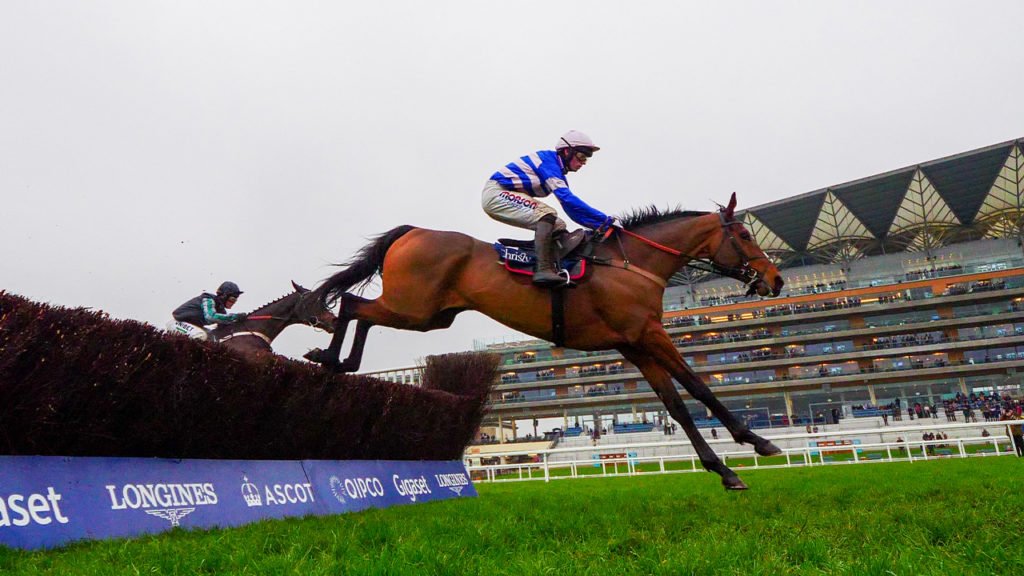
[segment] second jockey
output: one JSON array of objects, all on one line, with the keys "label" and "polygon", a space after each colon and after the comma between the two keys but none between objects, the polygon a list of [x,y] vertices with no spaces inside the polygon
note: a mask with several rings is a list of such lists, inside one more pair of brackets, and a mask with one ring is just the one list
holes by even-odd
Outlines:
[{"label": "second jockey", "polygon": [[612,224],[613,219],[590,206],[572,193],[566,181],[566,173],[578,171],[599,148],[586,134],[572,129],[561,137],[553,150],[541,150],[513,161],[494,173],[487,182],[482,193],[482,209],[493,219],[521,228],[534,230],[537,269],[533,277],[533,283],[543,286],[566,285],[568,279],[559,275],[556,265],[557,253],[556,238],[566,232],[565,222],[558,218],[557,211],[538,199],[554,194],[571,220],[585,227],[593,229]]},{"label": "second jockey", "polygon": [[205,326],[213,324],[229,324],[246,320],[247,314],[243,313],[230,314],[226,312],[236,303],[239,296],[243,293],[235,282],[225,281],[219,287],[216,294],[203,293],[185,302],[172,313],[174,320],[168,324],[168,330],[174,333],[182,334],[197,339],[206,340],[210,338],[209,333]]}]

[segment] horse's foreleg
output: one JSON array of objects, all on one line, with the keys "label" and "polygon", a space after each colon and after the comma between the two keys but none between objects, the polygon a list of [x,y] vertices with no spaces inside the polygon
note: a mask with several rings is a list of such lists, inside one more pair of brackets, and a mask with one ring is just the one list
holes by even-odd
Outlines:
[{"label": "horse's foreleg", "polygon": [[719,474],[726,489],[733,490],[744,490],[748,488],[735,473],[725,465],[704,439],[688,411],[685,404],[673,385],[671,376],[652,358],[643,352],[629,348],[620,348],[619,350],[627,360],[636,365],[671,415],[681,426],[689,439],[705,469]]},{"label": "horse's foreleg", "polygon": [[659,324],[657,328],[649,331],[644,343],[647,350],[665,370],[669,372],[687,391],[695,399],[704,404],[729,431],[735,441],[741,444],[751,444],[759,455],[770,456],[781,454],[781,450],[771,442],[753,432],[727,409],[704,382],[685,361],[672,344],[671,339]]},{"label": "horse's foreleg", "polygon": [[342,372],[354,372],[358,370],[360,366],[365,344],[369,330],[373,325],[370,321],[360,320],[357,323],[352,347],[348,357],[337,367],[337,371]]},{"label": "horse's foreleg", "polygon": [[331,341],[327,349],[322,350],[318,348],[311,350],[304,355],[306,359],[337,371],[352,371],[343,369],[344,364],[339,362],[341,351],[348,325],[353,318],[352,309],[353,305],[360,302],[367,302],[366,299],[346,293],[342,297]]}]

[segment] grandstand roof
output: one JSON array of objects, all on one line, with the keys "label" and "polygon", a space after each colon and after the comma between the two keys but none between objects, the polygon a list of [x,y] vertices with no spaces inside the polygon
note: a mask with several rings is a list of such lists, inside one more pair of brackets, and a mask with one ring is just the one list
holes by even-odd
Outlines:
[{"label": "grandstand roof", "polygon": [[831,186],[749,209],[740,214],[764,249],[782,266],[802,265],[817,262],[842,262],[874,254],[900,252],[927,252],[944,245],[986,237],[1023,237],[1024,227],[1024,139],[1018,139],[959,154],[910,166],[851,182]]}]

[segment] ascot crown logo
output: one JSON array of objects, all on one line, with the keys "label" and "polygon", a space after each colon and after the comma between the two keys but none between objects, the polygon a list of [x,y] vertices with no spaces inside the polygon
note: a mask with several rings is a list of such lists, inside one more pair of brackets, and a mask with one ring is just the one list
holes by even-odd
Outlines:
[{"label": "ascot crown logo", "polygon": [[256,485],[250,482],[247,476],[243,476],[243,483],[241,487],[241,491],[243,498],[246,503],[247,507],[255,507],[263,505],[262,499],[260,495],[259,490]]}]

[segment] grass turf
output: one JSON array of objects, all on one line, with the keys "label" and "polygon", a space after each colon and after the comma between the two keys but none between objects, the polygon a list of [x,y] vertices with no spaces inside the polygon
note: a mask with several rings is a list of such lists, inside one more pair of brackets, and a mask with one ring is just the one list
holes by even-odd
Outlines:
[{"label": "grass turf", "polygon": [[480,498],[406,506],[332,517],[260,522],[237,529],[175,532],[133,540],[81,543],[53,551],[25,552],[0,548],[0,574],[311,574],[916,574],[1024,574],[1024,549],[1020,537],[1024,505],[1024,461],[1011,457],[852,466],[740,471],[752,490],[727,494],[711,474],[690,474],[479,485]]}]

